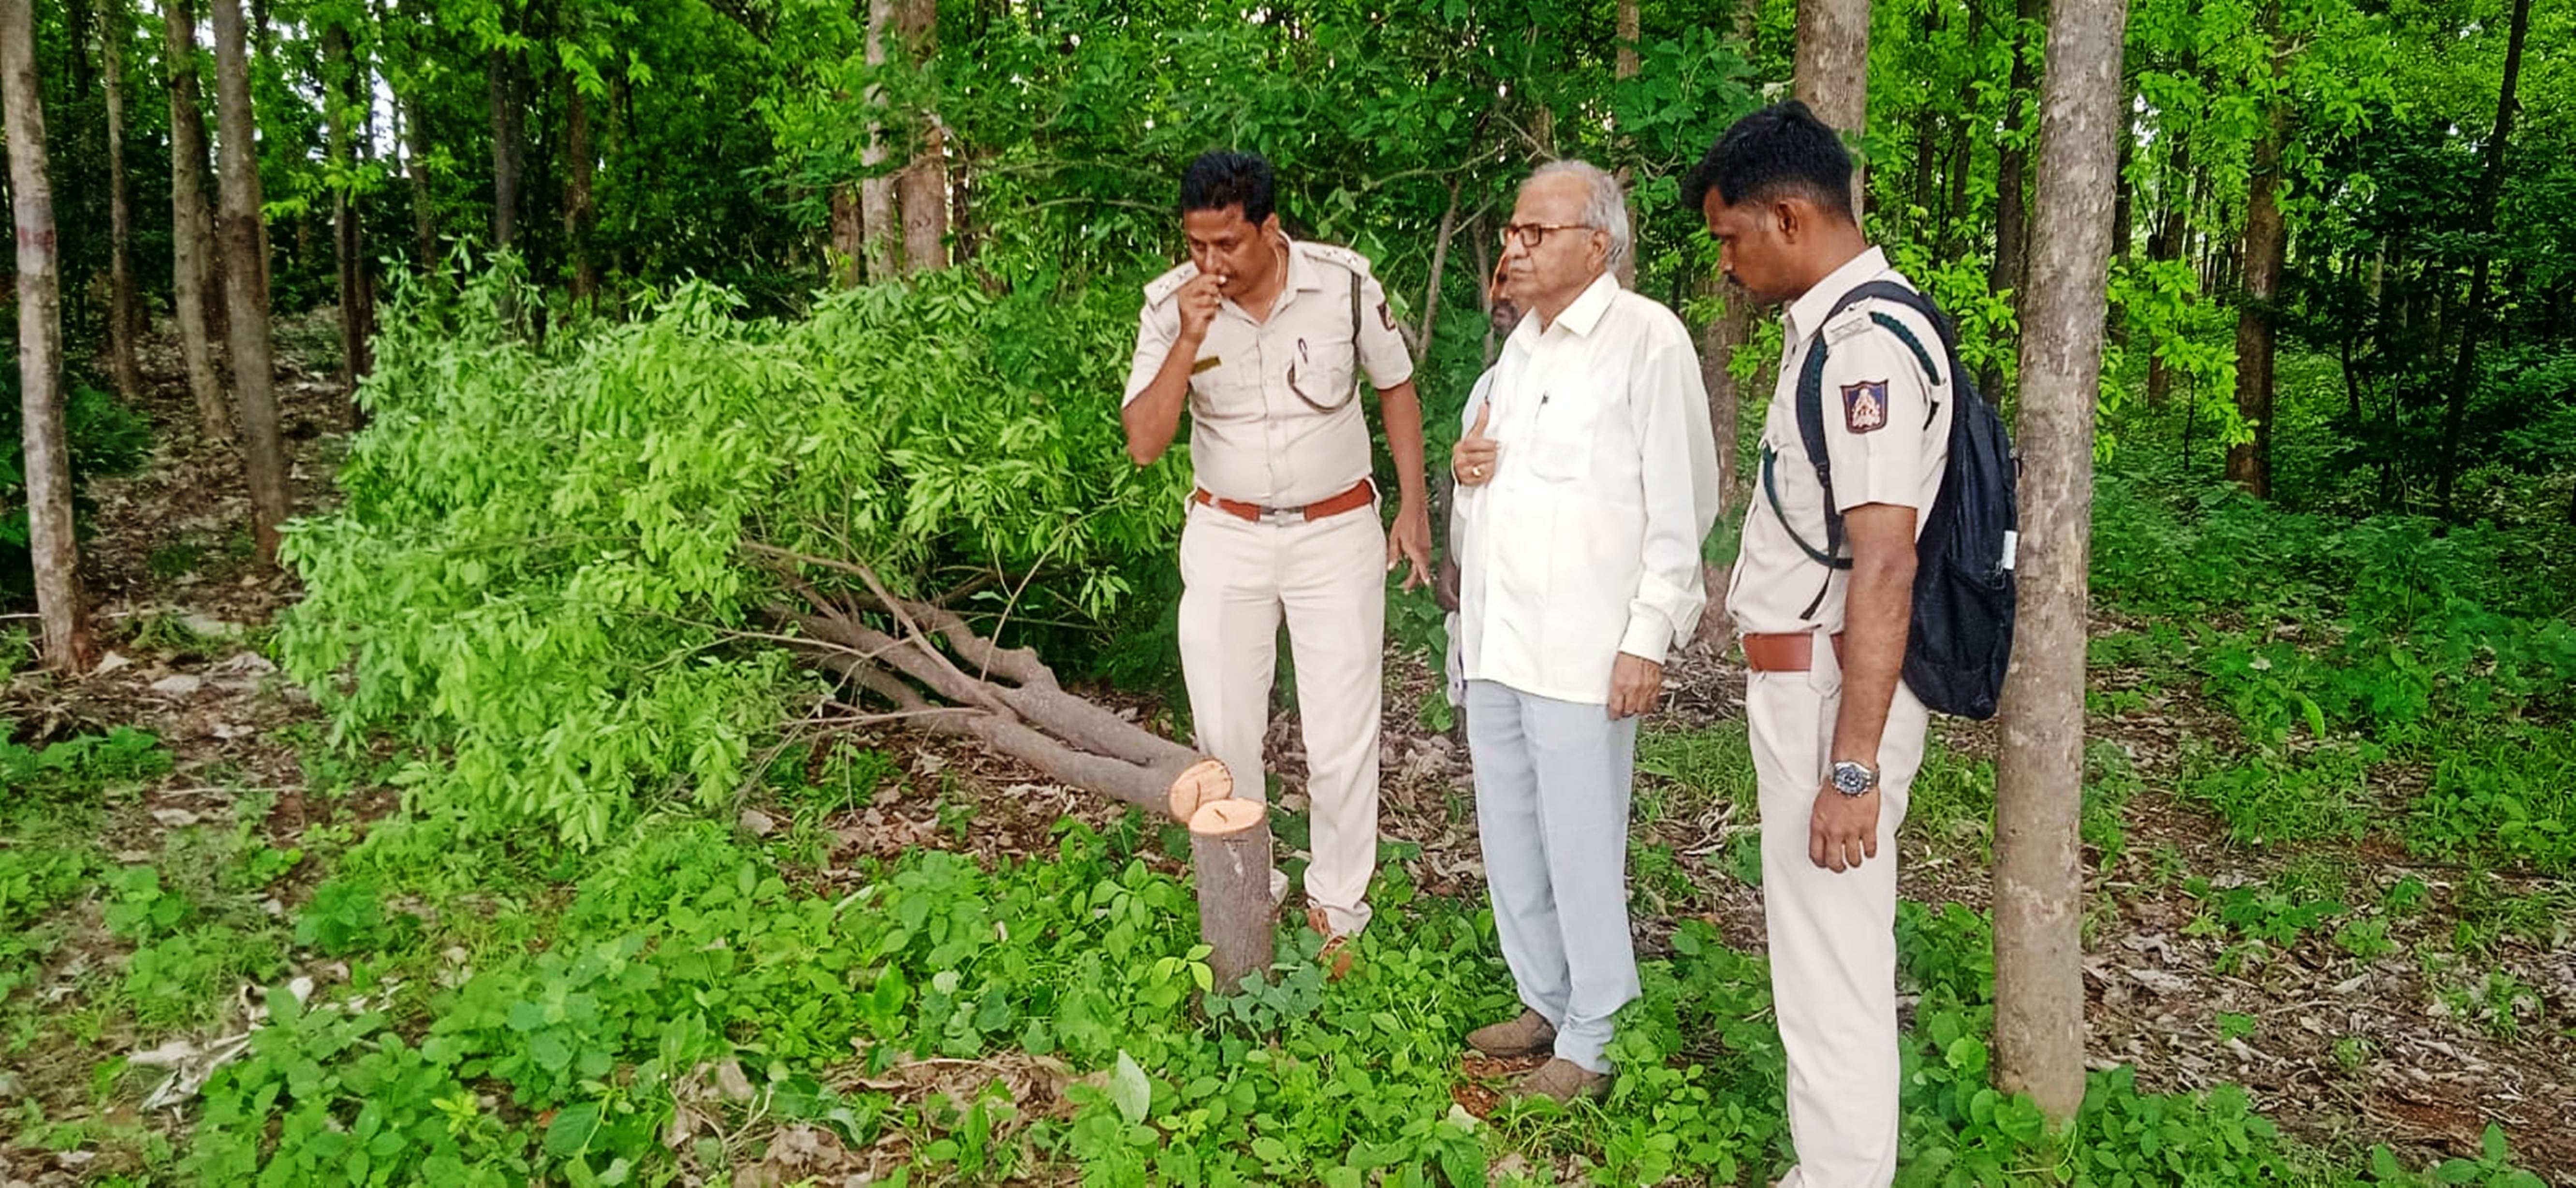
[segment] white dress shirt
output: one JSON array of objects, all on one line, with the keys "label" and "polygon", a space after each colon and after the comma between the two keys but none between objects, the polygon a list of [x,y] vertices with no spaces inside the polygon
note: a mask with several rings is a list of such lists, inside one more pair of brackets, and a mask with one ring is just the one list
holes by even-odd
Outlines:
[{"label": "white dress shirt", "polygon": [[1525,315],[1463,413],[1462,433],[1486,405],[1494,409],[1486,431],[1500,446],[1493,476],[1483,487],[1459,487],[1455,506],[1461,571],[1461,607],[1455,649],[1467,680],[1491,680],[1540,697],[1606,705],[1617,653],[1661,663],[1672,644],[1691,635],[1705,604],[1700,551],[1721,501],[1711,426],[1694,345],[1682,322],[1668,308],[1619,287],[1606,273],[1542,331],[1536,313]]}]

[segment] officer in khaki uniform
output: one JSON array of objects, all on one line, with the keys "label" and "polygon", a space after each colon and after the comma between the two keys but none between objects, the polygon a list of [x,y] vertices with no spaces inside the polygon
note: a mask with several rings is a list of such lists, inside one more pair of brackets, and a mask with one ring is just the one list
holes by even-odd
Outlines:
[{"label": "officer in khaki uniform", "polygon": [[[1799,1165],[1779,1182],[1785,1188],[1884,1188],[1896,1172],[1900,1064],[1895,995],[1896,836],[1922,756],[1929,712],[1899,677],[1910,619],[1915,533],[1938,492],[1946,460],[1951,393],[1878,318],[1897,318],[1921,343],[1940,340],[1913,310],[1867,299],[1828,319],[1835,302],[1864,282],[1903,279],[1863,237],[1850,205],[1851,162],[1836,133],[1794,100],[1754,112],[1726,133],[1684,183],[1684,199],[1705,218],[1729,277],[1756,300],[1786,303],[1783,364],[1761,437],[1760,489],[1750,503],[1727,604],[1741,630],[1748,671],[1746,708],[1759,787],[1763,885],[1775,1004],[1788,1064],[1787,1110]],[[1809,551],[1829,550],[1823,485],[1808,458],[1795,415],[1800,368],[1821,343],[1828,346],[1820,390],[1834,501],[1843,515],[1850,568],[1829,567]]]},{"label": "officer in khaki uniform", "polygon": [[[1308,763],[1311,863],[1305,876],[1309,925],[1338,945],[1370,919],[1365,897],[1376,856],[1385,573],[1409,560],[1408,588],[1430,576],[1420,416],[1409,354],[1366,259],[1347,249],[1292,240],[1278,227],[1271,167],[1253,154],[1217,151],[1200,156],[1183,175],[1180,207],[1193,259],[1148,284],[1122,412],[1131,457],[1146,466],[1170,445],[1184,407],[1191,414],[1190,457],[1196,481],[1180,546],[1184,593],[1179,614],[1179,648],[1201,748],[1226,764],[1239,797],[1264,796],[1263,751],[1280,623],[1288,626]],[[1355,387],[1362,373],[1378,391],[1401,492],[1392,531],[1379,526],[1370,434]]]}]

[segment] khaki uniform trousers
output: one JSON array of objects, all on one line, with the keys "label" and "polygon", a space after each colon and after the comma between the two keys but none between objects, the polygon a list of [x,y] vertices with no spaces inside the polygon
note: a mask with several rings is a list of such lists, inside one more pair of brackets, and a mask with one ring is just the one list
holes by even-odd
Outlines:
[{"label": "khaki uniform trousers", "polygon": [[1883,1188],[1894,1179],[1898,1144],[1900,1059],[1895,996],[1896,839],[1924,753],[1929,711],[1899,680],[1877,754],[1881,792],[1877,856],[1842,874],[1812,864],[1808,851],[1813,806],[1831,762],[1831,743],[1841,699],[1842,674],[1829,641],[1819,637],[1811,650],[1815,666],[1808,672],[1749,672],[1746,709],[1759,787],[1763,892],[1775,1010],[1787,1057],[1787,1115],[1800,1164],[1779,1182],[1780,1188]]},{"label": "khaki uniform trousers", "polygon": [[1288,628],[1307,758],[1311,862],[1304,876],[1308,902],[1325,910],[1330,927],[1339,934],[1360,931],[1371,917],[1365,898],[1376,860],[1385,593],[1385,536],[1372,505],[1314,521],[1254,522],[1193,502],[1179,547],[1184,589],[1178,620],[1179,647],[1200,748],[1227,765],[1238,797],[1266,801],[1263,749],[1276,664],[1276,637],[1283,615]]}]

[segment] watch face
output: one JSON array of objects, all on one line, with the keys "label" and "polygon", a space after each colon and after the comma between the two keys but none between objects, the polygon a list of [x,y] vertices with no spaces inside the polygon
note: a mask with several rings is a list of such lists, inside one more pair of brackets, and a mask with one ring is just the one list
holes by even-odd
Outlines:
[{"label": "watch face", "polygon": [[1845,795],[1856,796],[1866,793],[1875,782],[1868,769],[1858,764],[1845,762],[1836,764],[1832,771],[1832,779],[1837,790]]}]

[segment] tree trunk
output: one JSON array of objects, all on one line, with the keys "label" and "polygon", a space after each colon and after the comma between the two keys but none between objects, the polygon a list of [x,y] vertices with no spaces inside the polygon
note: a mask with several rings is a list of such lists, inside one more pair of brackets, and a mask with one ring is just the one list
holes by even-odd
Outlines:
[{"label": "tree trunk", "polygon": [[[1722,298],[1724,310],[1703,329],[1700,359],[1716,452],[1720,519],[1743,502],[1739,444],[1743,389],[1730,368],[1737,351],[1751,340],[1755,324],[1753,299],[1739,287],[1725,281],[1722,275],[1712,275],[1704,284]],[[1712,596],[1695,640],[1722,646],[1734,636],[1734,624],[1720,597]],[[1703,563],[1705,589],[1720,593],[1728,588],[1729,569]]]},{"label": "tree trunk", "polygon": [[201,438],[209,444],[233,441],[232,419],[224,386],[214,358],[212,314],[221,299],[217,289],[214,241],[208,202],[207,145],[194,39],[195,16],[187,0],[165,0],[164,25],[171,133],[174,317]]},{"label": "tree trunk", "polygon": [[[945,267],[948,220],[948,201],[944,126],[935,110],[925,110],[917,116],[921,127],[920,147],[899,177],[904,243],[907,272],[918,272]],[[898,10],[901,41],[914,68],[926,67],[937,49],[937,0],[901,0]]]},{"label": "tree trunk", "polygon": [[1952,121],[1951,164],[1947,179],[1950,190],[1943,219],[1943,252],[1954,259],[1967,251],[1970,217],[1968,181],[1974,165],[1974,150],[1969,133],[1969,121],[1962,115]]},{"label": "tree trunk", "polygon": [[[494,187],[492,223],[495,250],[506,250],[513,245],[523,180],[524,156],[524,96],[520,81],[520,63],[517,53],[495,46],[487,54],[487,96],[490,109]],[[504,4],[501,18],[505,27],[510,23],[508,6]]]},{"label": "tree trunk", "polygon": [[[2026,288],[2025,261],[2028,227],[2025,198],[2029,151],[2018,137],[2028,120],[2029,100],[2036,84],[2033,62],[2039,47],[2032,44],[2046,17],[2045,0],[2017,0],[2017,23],[2008,40],[2014,56],[2009,78],[2008,129],[2000,147],[1996,216],[1996,262],[1990,277],[1990,292],[2002,299],[2008,292],[2017,295]],[[1978,379],[1981,390],[2000,405],[2005,399],[2003,367],[1999,361],[1988,363]]]},{"label": "tree trunk", "polygon": [[834,187],[829,194],[830,240],[833,254],[832,271],[835,284],[842,288],[856,287],[864,280],[866,240],[858,185],[843,183]]},{"label": "tree trunk", "polygon": [[[1640,69],[1639,43],[1641,38],[1641,19],[1638,0],[1616,0],[1616,44],[1614,52],[1614,79],[1625,80],[1635,77]],[[1631,235],[1631,250],[1616,263],[1614,270],[1617,282],[1623,288],[1634,290],[1638,264],[1636,247],[1641,239],[1642,223],[1638,216],[1630,168],[1622,166],[1615,171],[1622,186]],[[1633,150],[1633,137],[1620,136],[1617,149],[1624,155]],[[1453,206],[1455,199],[1455,185],[1453,181]]]},{"label": "tree trunk", "polygon": [[1270,896],[1269,875],[1273,862],[1273,839],[1264,804],[1248,799],[1221,799],[1202,805],[1189,820],[1202,942],[1208,945],[1212,982],[1218,993],[1234,993],[1243,987],[1247,978],[1264,980],[1274,959],[1274,927],[1278,911]]},{"label": "tree trunk", "polygon": [[2254,441],[2229,447],[2225,477],[2261,499],[2271,496],[2269,465],[2274,398],[2274,359],[2279,289],[2284,264],[2285,230],[2278,199],[2283,148],[2287,137],[2289,112],[2285,96],[2272,102],[2265,131],[2255,149],[2242,254],[2246,278],[2237,333],[2237,406],[2240,416],[2254,427]]},{"label": "tree trunk", "polygon": [[[2441,517],[2451,520],[2455,511],[2453,498],[2460,444],[2467,409],[2476,380],[2476,349],[2489,295],[2492,252],[2481,252],[2474,263],[2468,304],[2462,311],[2461,343],[2444,414],[2440,462],[2436,493]],[[2489,141],[2472,228],[2481,239],[2493,228],[2516,106],[2515,93],[2530,14],[2530,0],[2515,0],[2494,128]]]},{"label": "tree trunk", "polygon": [[2113,138],[2127,114],[2120,109],[2125,0],[2055,0],[2048,33],[2036,202],[2025,337],[2024,390],[2018,425],[2022,450],[2019,590],[2014,660],[2003,699],[1998,759],[1994,883],[1997,1087],[2029,1094],[2053,1122],[2070,1122],[2083,1100],[2085,1079],[2080,814],[2085,729],[2084,702],[2093,447],[2117,154]]},{"label": "tree trunk", "polygon": [[[867,279],[874,284],[889,281],[899,274],[904,242],[895,175],[886,168],[890,155],[886,142],[884,91],[871,85],[862,99],[872,118],[861,160],[867,174],[860,187],[862,231],[866,247],[864,251]],[[868,0],[864,53],[869,67],[882,67],[887,60],[886,42],[895,18],[896,0]]]},{"label": "tree trunk", "polygon": [[[1855,142],[1866,128],[1866,75],[1869,41],[1870,10],[1868,0],[1803,0],[1797,5],[1794,92],[1824,123],[1839,130],[1848,142]],[[1864,209],[1864,162],[1856,159],[1852,180],[1852,205],[1856,219]]]},{"label": "tree trunk", "polygon": [[566,145],[567,185],[564,206],[564,230],[571,261],[571,297],[576,307],[586,307],[595,299],[600,282],[600,271],[589,246],[594,217],[594,151],[589,102],[579,80],[566,75],[567,136]]},{"label": "tree trunk", "polygon": [[[2169,262],[2182,259],[2186,242],[2193,174],[2190,163],[2190,142],[2182,137],[2174,146],[2168,168],[2170,175],[2158,226],[2150,238],[2149,255],[2152,261]],[[2161,407],[2169,397],[2172,373],[2159,354],[2151,354],[2147,377],[2147,398],[2150,406]],[[2162,348],[2159,342],[2150,348]]]},{"label": "tree trunk", "polygon": [[[342,351],[339,379],[353,397],[358,378],[369,370],[361,300],[362,285],[359,276],[362,254],[360,228],[347,185],[332,187],[333,241],[336,271],[335,286]],[[328,149],[334,166],[348,176],[356,167],[356,145],[350,127],[356,92],[350,37],[346,27],[335,22],[325,27],[321,38],[325,65],[324,96]],[[358,423],[354,398],[350,407],[351,425]]]},{"label": "tree trunk", "polygon": [[1437,231],[1418,335],[1414,347],[1414,364],[1418,370],[1432,349],[1436,334],[1440,292],[1448,256],[1457,224],[1462,175],[1453,175],[1448,202]]},{"label": "tree trunk", "polygon": [[60,672],[83,673],[91,666],[91,643],[79,570],[65,421],[57,243],[47,165],[46,131],[35,54],[32,0],[0,0],[0,116],[4,116],[16,243],[16,290],[22,413],[22,443],[30,557],[38,608],[43,666]]},{"label": "tree trunk", "polygon": [[125,152],[126,91],[124,65],[126,26],[124,0],[113,0],[99,31],[105,90],[108,181],[111,219],[111,371],[120,397],[130,403],[140,399],[142,388],[136,341],[139,325],[132,254],[133,214]]},{"label": "tree trunk", "polygon": [[232,357],[259,562],[275,564],[281,526],[290,513],[285,456],[274,389],[270,345],[268,273],[265,267],[260,184],[241,0],[214,0],[213,15],[217,60],[222,242],[233,265],[225,271]]},{"label": "tree trunk", "polygon": [[403,101],[403,132],[407,178],[411,192],[414,242],[413,249],[416,273],[426,276],[436,272],[439,264],[437,225],[426,160],[429,147],[425,103],[416,93]]}]

